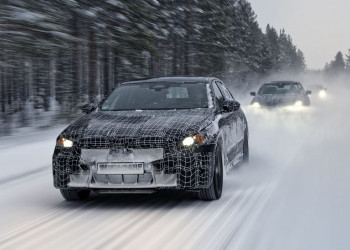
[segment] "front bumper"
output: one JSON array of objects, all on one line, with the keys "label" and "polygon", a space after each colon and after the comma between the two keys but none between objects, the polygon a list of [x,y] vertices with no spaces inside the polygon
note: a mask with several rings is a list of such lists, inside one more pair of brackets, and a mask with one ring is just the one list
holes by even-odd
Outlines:
[{"label": "front bumper", "polygon": [[[126,154],[122,151],[113,152],[109,149],[62,149],[56,147],[53,159],[53,171],[54,187],[61,189],[114,189],[197,189],[207,188],[211,184],[213,173],[213,155],[215,148],[215,144],[208,144],[166,153],[163,148],[153,148],[129,149],[132,153]],[[141,174],[100,174],[97,170],[97,165],[102,162],[143,163],[145,171]]]}]

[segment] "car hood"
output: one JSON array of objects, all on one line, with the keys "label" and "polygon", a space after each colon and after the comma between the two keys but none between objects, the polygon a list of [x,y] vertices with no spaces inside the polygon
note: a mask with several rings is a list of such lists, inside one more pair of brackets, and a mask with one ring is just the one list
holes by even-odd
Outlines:
[{"label": "car hood", "polygon": [[179,110],[135,111],[102,111],[91,113],[80,118],[65,129],[60,136],[74,139],[91,138],[101,138],[109,140],[125,137],[130,138],[151,137],[174,138],[181,138],[196,133],[206,127],[214,120],[215,116],[213,110],[209,109],[194,109],[192,110]]},{"label": "car hood", "polygon": [[254,98],[252,102],[259,102],[260,105],[267,106],[290,105],[291,105],[295,103],[295,102],[299,100],[303,100],[303,96],[301,94],[289,93],[287,94],[268,94],[258,95]]}]

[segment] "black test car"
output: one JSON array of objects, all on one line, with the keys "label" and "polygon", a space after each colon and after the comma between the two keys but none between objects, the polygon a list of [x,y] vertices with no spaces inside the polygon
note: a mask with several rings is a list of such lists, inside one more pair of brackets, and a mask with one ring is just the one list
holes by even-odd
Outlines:
[{"label": "black test car", "polygon": [[92,191],[100,193],[151,192],[164,189],[176,189],[196,192],[201,200],[215,200],[221,198],[224,172],[249,161],[248,132],[247,120],[239,104],[222,82],[216,78],[194,77],[164,77],[145,80],[127,82],[117,85],[114,90],[97,105],[92,104],[86,105],[82,108],[84,115],[70,125],[58,136],[53,156],[53,172],[54,186],[59,189],[66,200],[86,200]]},{"label": "black test car", "polygon": [[310,101],[309,96],[307,96],[311,94],[311,90],[305,90],[300,82],[292,81],[274,81],[272,82],[266,83],[261,86],[257,93],[255,92],[251,92],[250,95],[254,97],[250,104],[256,107],[273,107],[290,106],[295,107],[310,106]]}]

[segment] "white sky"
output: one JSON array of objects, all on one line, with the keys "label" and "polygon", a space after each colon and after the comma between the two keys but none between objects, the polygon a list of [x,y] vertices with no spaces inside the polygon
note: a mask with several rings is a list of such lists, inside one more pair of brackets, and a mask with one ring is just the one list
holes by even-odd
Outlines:
[{"label": "white sky", "polygon": [[284,27],[286,33],[291,35],[294,44],[303,51],[307,65],[309,69],[323,69],[326,63],[334,59],[337,52],[341,51],[345,56],[350,48],[350,0],[249,0],[256,14],[260,26],[264,33],[267,24],[271,25],[278,31]]}]

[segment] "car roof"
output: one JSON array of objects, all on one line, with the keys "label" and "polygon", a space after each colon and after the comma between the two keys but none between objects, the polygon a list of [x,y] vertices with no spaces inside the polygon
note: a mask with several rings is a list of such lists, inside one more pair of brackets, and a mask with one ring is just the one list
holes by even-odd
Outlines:
[{"label": "car roof", "polygon": [[300,83],[296,81],[272,81],[270,82],[264,83],[264,85],[267,84],[287,84],[296,83]]},{"label": "car roof", "polygon": [[174,77],[162,77],[146,79],[131,81],[125,82],[121,84],[124,84],[137,83],[164,82],[172,82],[176,83],[183,82],[203,82],[208,83],[217,78],[212,77],[195,77],[181,76],[178,76]]}]

